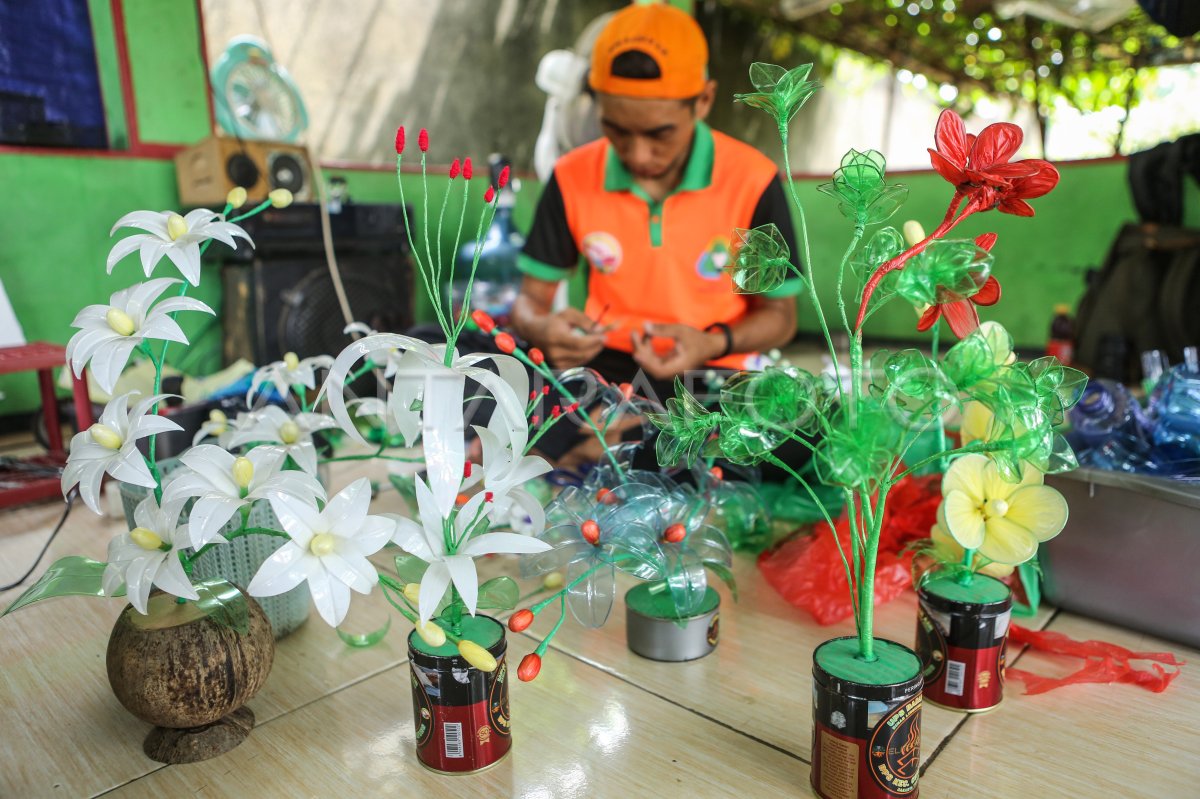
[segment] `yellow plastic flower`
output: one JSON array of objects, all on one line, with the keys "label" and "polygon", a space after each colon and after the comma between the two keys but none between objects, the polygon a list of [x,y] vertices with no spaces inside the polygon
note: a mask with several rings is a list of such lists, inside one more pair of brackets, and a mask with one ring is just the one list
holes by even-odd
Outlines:
[{"label": "yellow plastic flower", "polygon": [[970,401],[963,405],[960,427],[960,437],[964,446],[976,441],[989,442],[995,434],[994,415],[992,411],[982,403],[977,401]]},{"label": "yellow plastic flower", "polygon": [[[931,538],[933,542],[934,557],[941,563],[952,564],[959,564],[963,562],[964,550],[953,538],[947,530],[941,519],[941,510],[939,507],[939,521],[931,530]],[[971,566],[972,571],[999,579],[1009,576],[1014,570],[1015,566],[986,561],[986,559],[976,553],[973,558]]]},{"label": "yellow plastic flower", "polygon": [[1016,483],[1005,482],[994,464],[983,455],[969,454],[956,459],[943,477],[942,490],[944,498],[941,514],[948,532],[961,547],[974,550],[987,559],[1002,564],[1018,565],[1031,559],[1037,551],[1038,544],[1056,536],[1065,525],[1068,515],[1067,503],[1058,491],[1043,485],[1042,473],[1028,466],[1023,467],[1021,480]]}]

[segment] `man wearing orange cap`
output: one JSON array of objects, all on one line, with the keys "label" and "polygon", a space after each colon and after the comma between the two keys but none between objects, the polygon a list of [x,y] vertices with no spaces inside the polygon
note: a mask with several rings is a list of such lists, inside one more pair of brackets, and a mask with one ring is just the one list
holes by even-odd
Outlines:
[{"label": "man wearing orange cap", "polygon": [[[662,401],[673,394],[672,378],[700,368],[743,369],[757,351],[785,345],[794,336],[796,280],[765,296],[738,295],[725,268],[732,260],[733,229],[775,223],[794,254],[796,250],[790,215],[776,165],[755,149],[709,128],[704,121],[714,102],[717,84],[707,77],[708,48],[702,30],[690,15],[665,4],[629,6],[614,15],[595,42],[588,84],[595,93],[604,137],[562,156],[545,188],[519,264],[525,278],[512,312],[516,332],[542,349],[552,365],[560,369],[587,364],[613,382],[633,382],[638,391]],[[584,312],[571,308],[555,313],[550,308],[558,283],[573,271],[582,255],[588,263],[588,298]]]}]

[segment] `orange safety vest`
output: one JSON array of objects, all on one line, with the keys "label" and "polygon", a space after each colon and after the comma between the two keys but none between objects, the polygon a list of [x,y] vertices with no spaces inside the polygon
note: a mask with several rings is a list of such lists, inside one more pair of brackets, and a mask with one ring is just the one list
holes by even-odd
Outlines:
[{"label": "orange safety vest", "polygon": [[[779,173],[774,163],[754,148],[700,124],[681,186],[658,205],[632,186],[614,189],[614,183],[632,182],[604,138],[576,149],[559,159],[554,170],[563,197],[568,225],[578,248],[590,265],[586,314],[616,327],[606,334],[606,347],[631,353],[633,331],[642,331],[644,322],[685,324],[702,330],[717,322],[734,325],[748,313],[748,297],[735,293],[731,277],[724,269],[733,259],[732,235],[735,228],[750,228],[753,214],[768,184]],[[743,369],[754,353],[733,353],[709,364],[717,368]]]}]

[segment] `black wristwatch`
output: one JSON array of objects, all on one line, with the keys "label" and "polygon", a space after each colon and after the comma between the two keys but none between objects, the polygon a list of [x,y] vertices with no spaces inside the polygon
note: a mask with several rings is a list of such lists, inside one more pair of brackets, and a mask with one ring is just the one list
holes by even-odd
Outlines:
[{"label": "black wristwatch", "polygon": [[722,358],[732,353],[733,349],[733,336],[731,328],[728,324],[718,322],[711,324],[705,328],[705,332],[711,332],[715,330],[719,330],[723,333],[725,341],[725,346],[722,352],[715,358]]}]

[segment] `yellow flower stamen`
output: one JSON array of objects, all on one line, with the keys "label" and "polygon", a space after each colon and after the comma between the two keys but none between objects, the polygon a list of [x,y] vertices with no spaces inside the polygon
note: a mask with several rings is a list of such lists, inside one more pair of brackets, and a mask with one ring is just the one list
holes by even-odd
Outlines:
[{"label": "yellow flower stamen", "polygon": [[993,498],[986,501],[983,510],[986,515],[990,518],[1002,517],[1009,511],[1009,505],[1005,500],[997,498]]},{"label": "yellow flower stamen", "polygon": [[245,204],[248,198],[246,189],[239,186],[230,190],[227,194],[226,201],[229,206],[233,209],[239,208]]},{"label": "yellow flower stamen", "polygon": [[284,188],[278,188],[269,192],[268,197],[273,207],[278,208],[283,208],[289,206],[293,201],[293,196],[292,192]]},{"label": "yellow flower stamen", "polygon": [[100,423],[95,423],[89,428],[89,432],[95,442],[106,448],[114,451],[120,449],[123,443],[123,439],[117,432],[107,425]]},{"label": "yellow flower stamen", "polygon": [[336,545],[336,541],[334,536],[328,533],[321,533],[314,536],[310,543],[310,552],[317,557],[323,557],[331,554],[335,551]]},{"label": "yellow flower stamen", "polygon": [[159,535],[149,529],[142,527],[137,527],[130,531],[130,536],[134,543],[146,550],[152,551],[161,549],[165,543]]},{"label": "yellow flower stamen", "polygon": [[445,631],[441,627],[431,620],[424,622],[418,622],[415,627],[418,634],[430,647],[435,648],[440,647],[445,644],[447,639]]},{"label": "yellow flower stamen", "polygon": [[469,640],[461,640],[458,645],[459,654],[472,666],[480,671],[491,672],[497,668],[497,661],[488,651],[479,645]]},{"label": "yellow flower stamen", "polygon": [[173,213],[168,216],[167,223],[167,231],[169,238],[173,241],[177,240],[188,232],[188,226],[184,218],[180,214]]},{"label": "yellow flower stamen", "polygon": [[279,429],[279,435],[280,439],[284,444],[289,445],[296,443],[299,439],[301,435],[301,430],[294,421],[288,420],[281,425]]},{"label": "yellow flower stamen", "polygon": [[106,321],[110,328],[119,335],[124,336],[131,336],[136,330],[136,325],[132,318],[125,312],[120,309],[114,307],[110,307],[105,316]]},{"label": "yellow flower stamen", "polygon": [[254,473],[254,467],[252,462],[246,457],[239,457],[235,459],[232,469],[232,475],[234,480],[238,487],[244,489],[248,488],[253,479]]},{"label": "yellow flower stamen", "polygon": [[413,582],[405,585],[403,591],[405,598],[411,603],[415,605],[419,602],[420,583]]},{"label": "yellow flower stamen", "polygon": [[299,366],[300,359],[298,357],[295,352],[287,352],[283,357],[283,362],[287,371],[295,371]]},{"label": "yellow flower stamen", "polygon": [[907,220],[903,226],[903,234],[906,241],[910,246],[914,246],[926,238],[926,234],[921,224],[915,220]]}]

